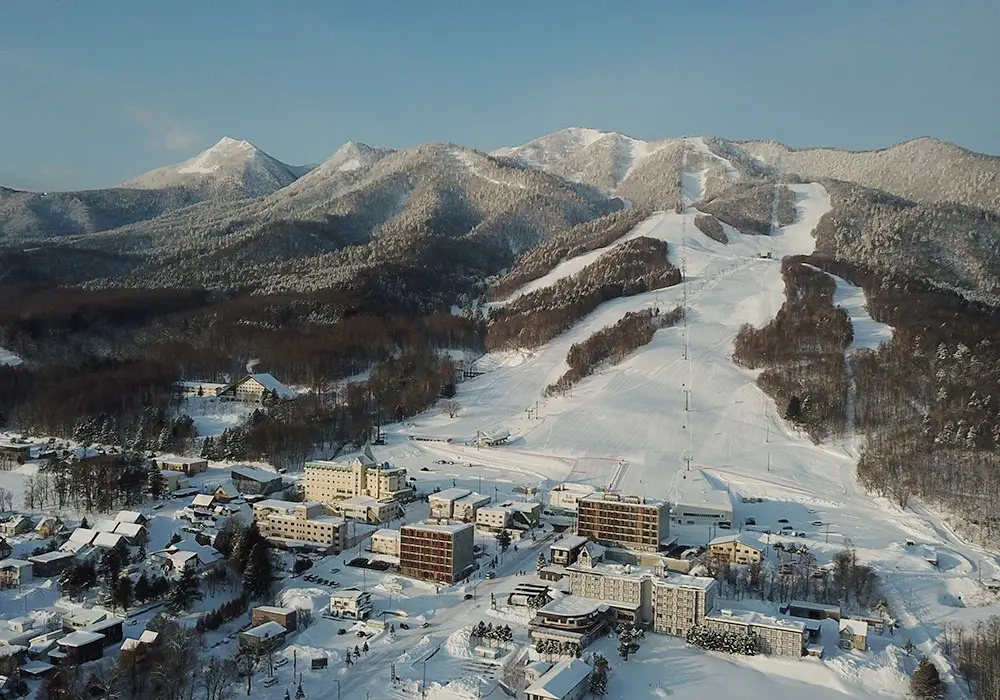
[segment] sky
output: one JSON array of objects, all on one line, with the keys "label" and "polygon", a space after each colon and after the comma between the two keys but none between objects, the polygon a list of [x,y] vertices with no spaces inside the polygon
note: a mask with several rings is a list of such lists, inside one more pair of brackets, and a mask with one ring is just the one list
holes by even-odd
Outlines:
[{"label": "sky", "polygon": [[348,139],[399,148],[429,141],[449,141],[483,150],[518,144],[571,125],[613,130],[646,139],[699,135],[778,140],[796,147],[818,145],[867,150],[927,134],[981,152],[1000,156],[1000,41],[1000,4],[994,0],[890,0],[670,2],[666,0],[507,0],[503,2],[369,0],[365,2],[182,0],[160,3],[109,0],[95,3],[36,0],[5,4],[0,33],[0,185],[39,190],[109,187],[156,167],[186,159],[226,136],[246,140],[291,165],[322,162]]}]

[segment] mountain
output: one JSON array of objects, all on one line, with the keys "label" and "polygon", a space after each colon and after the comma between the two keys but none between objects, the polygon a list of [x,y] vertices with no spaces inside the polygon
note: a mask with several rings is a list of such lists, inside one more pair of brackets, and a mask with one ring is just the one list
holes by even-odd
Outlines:
[{"label": "mountain", "polygon": [[805,179],[832,178],[882,190],[914,201],[927,203],[952,202],[1000,212],[1000,157],[979,154],[933,138],[920,138],[900,143],[889,148],[867,151],[850,151],[828,148],[813,148],[797,150],[773,141],[728,142],[778,174],[796,174]]},{"label": "mountain", "polygon": [[218,143],[194,157],[180,163],[155,169],[122,184],[121,188],[150,190],[172,188],[190,189],[202,193],[200,199],[239,199],[266,195],[290,184],[310,170],[307,166],[291,166],[281,162],[246,141],[223,137]]}]

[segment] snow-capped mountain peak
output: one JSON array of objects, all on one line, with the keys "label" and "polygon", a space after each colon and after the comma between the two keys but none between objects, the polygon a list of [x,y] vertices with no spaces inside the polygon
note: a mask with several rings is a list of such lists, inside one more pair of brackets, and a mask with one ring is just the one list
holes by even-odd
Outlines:
[{"label": "snow-capped mountain peak", "polygon": [[269,194],[295,181],[310,169],[284,164],[247,141],[225,136],[211,147],[185,161],[153,170],[122,184],[123,188],[140,189],[157,189],[178,187],[210,192],[225,198],[255,197]]}]

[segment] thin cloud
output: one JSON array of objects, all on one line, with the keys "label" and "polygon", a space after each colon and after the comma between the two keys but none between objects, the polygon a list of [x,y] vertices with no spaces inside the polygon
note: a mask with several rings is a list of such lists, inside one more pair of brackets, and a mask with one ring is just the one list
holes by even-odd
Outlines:
[{"label": "thin cloud", "polygon": [[161,114],[157,114],[146,108],[134,105],[125,105],[124,110],[135,123],[141,126],[146,130],[149,142],[153,147],[174,151],[189,151],[202,141],[202,136],[189,126],[173,118]]}]

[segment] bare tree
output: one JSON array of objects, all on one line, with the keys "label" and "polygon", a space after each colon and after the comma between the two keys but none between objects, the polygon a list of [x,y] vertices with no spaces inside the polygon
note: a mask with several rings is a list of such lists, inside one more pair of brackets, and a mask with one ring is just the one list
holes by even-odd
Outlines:
[{"label": "bare tree", "polygon": [[200,685],[205,691],[205,700],[228,700],[233,697],[235,684],[237,677],[237,667],[235,661],[231,659],[219,660],[212,657],[203,668],[199,679]]},{"label": "bare tree", "polygon": [[443,405],[444,411],[448,414],[449,418],[454,418],[458,413],[461,407],[457,401],[453,400],[448,400]]}]

